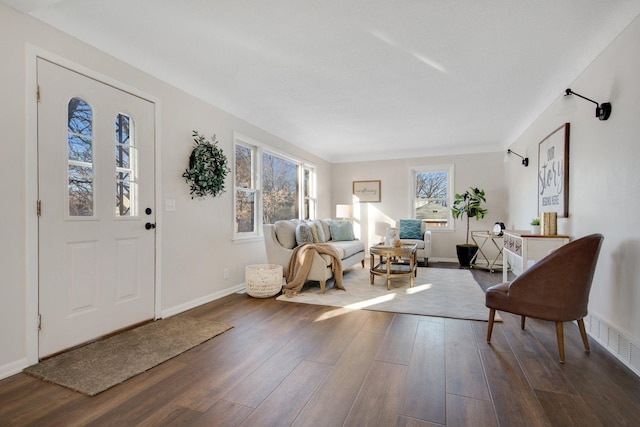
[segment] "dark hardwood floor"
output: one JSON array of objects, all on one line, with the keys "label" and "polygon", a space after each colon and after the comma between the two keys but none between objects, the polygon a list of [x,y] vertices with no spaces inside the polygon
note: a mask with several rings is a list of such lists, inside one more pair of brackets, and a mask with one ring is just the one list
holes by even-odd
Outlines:
[{"label": "dark hardwood floor", "polygon": [[[640,425],[640,379],[591,339],[591,352],[585,354],[576,324],[565,324],[566,365],[558,362],[554,323],[527,319],[527,329],[521,331],[519,317],[501,312],[504,322],[495,324],[491,345],[485,342],[487,322],[470,321],[370,311],[345,312],[339,309],[252,298],[243,294],[234,294],[195,309],[185,314],[230,323],[235,328],[185,353],[92,398],[21,374],[0,381],[0,426],[315,426],[367,425],[372,426],[611,426]],[[483,289],[501,280],[501,274],[471,270]],[[431,268],[458,268],[452,265],[435,264]]]}]

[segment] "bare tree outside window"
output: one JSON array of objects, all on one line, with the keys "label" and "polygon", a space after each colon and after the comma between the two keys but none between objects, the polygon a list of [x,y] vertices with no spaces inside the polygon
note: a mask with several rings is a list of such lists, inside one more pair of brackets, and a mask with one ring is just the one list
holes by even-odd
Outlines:
[{"label": "bare tree outside window", "polygon": [[448,225],[449,211],[448,206],[449,202],[448,193],[448,173],[444,171],[434,171],[432,172],[420,172],[416,173],[415,204],[415,218],[424,220],[429,227],[445,227]]},{"label": "bare tree outside window", "polygon": [[236,208],[235,221],[236,233],[251,233],[255,231],[255,191],[252,172],[253,168],[253,149],[240,145],[236,145],[235,154],[235,181],[236,187],[235,210]]},{"label": "bare tree outside window", "polygon": [[279,220],[302,219],[316,219],[316,173],[314,167],[292,157],[277,154],[270,148],[248,137],[237,135],[234,138],[234,204],[235,208],[234,239],[247,239],[260,236],[260,225],[265,224],[272,224]]},{"label": "bare tree outside window", "polygon": [[132,158],[135,153],[135,148],[132,143],[131,138],[131,131],[132,127],[131,118],[122,114],[117,114],[115,122],[115,145],[116,167],[116,216],[131,216],[136,214],[135,210],[135,194],[136,184],[134,174]]},{"label": "bare tree outside window", "polygon": [[68,126],[67,141],[68,163],[68,180],[69,216],[93,216],[93,150],[92,109],[86,102],[78,98],[72,98],[68,104]]},{"label": "bare tree outside window", "polygon": [[298,218],[299,214],[298,192],[298,165],[292,162],[268,153],[263,153],[262,160],[262,186],[263,220],[263,224],[271,224],[278,220]]}]

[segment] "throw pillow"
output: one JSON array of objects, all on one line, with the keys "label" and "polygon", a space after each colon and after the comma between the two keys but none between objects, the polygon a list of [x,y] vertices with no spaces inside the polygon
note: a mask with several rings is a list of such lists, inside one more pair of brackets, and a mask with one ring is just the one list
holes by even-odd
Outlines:
[{"label": "throw pillow", "polygon": [[289,220],[281,220],[274,223],[275,229],[276,237],[279,243],[284,247],[288,249],[293,249],[296,245],[296,231],[297,221]]},{"label": "throw pillow", "polygon": [[315,227],[318,240],[318,243],[325,243],[326,241],[326,237],[321,222],[318,220],[314,220],[313,223],[314,227]]},{"label": "throw pillow", "polygon": [[332,239],[335,241],[346,241],[355,240],[355,238],[351,221],[345,220],[333,220],[329,222]]},{"label": "throw pillow", "polygon": [[319,224],[323,231],[325,243],[331,240],[331,233],[329,225],[329,220],[319,219],[315,221]]},{"label": "throw pillow", "polygon": [[313,238],[313,243],[320,243],[318,234],[317,229],[313,221],[306,221],[307,226],[308,226]]},{"label": "throw pillow", "polygon": [[400,219],[400,239],[422,239],[422,231],[421,229],[422,225],[422,221],[417,219]]},{"label": "throw pillow", "polygon": [[301,222],[297,225],[295,233],[297,245],[300,245],[308,243],[314,243],[313,236],[310,226],[307,223]]}]

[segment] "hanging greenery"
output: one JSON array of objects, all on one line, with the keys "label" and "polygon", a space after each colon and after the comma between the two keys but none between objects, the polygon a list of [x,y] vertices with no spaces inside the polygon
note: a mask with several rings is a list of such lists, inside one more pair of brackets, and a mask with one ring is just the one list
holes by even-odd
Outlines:
[{"label": "hanging greenery", "polygon": [[230,171],[227,162],[227,158],[224,154],[223,150],[217,146],[218,142],[215,135],[211,138],[211,142],[207,141],[204,137],[194,130],[192,135],[195,143],[195,146],[190,156],[189,163],[189,167],[182,175],[191,188],[190,194],[192,199],[196,197],[203,198],[208,195],[215,197],[221,194],[225,191],[224,185],[226,176]]}]

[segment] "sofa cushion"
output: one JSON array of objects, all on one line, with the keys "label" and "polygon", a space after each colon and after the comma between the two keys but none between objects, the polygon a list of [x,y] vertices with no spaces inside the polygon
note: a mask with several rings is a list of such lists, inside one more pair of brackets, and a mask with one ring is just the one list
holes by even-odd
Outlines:
[{"label": "sofa cushion", "polygon": [[332,241],[328,243],[335,248],[339,255],[341,259],[345,259],[360,252],[364,252],[364,243],[358,240],[354,240],[350,241]]},{"label": "sofa cushion", "polygon": [[400,219],[400,239],[422,239],[422,221],[418,219]]},{"label": "sofa cushion", "polygon": [[292,249],[297,246],[296,235],[296,229],[298,221],[296,220],[283,220],[274,222],[276,237],[280,245],[288,249]]},{"label": "sofa cushion", "polygon": [[297,245],[302,245],[308,243],[314,243],[314,240],[312,230],[311,230],[313,226],[305,222],[301,222],[296,226],[295,233],[295,237]]},{"label": "sofa cushion", "polygon": [[329,225],[331,232],[331,239],[335,241],[350,241],[355,240],[355,238],[351,221],[345,220],[329,220]]},{"label": "sofa cushion", "polygon": [[419,249],[424,249],[425,247],[425,243],[424,239],[420,238],[422,239],[401,239],[401,242],[404,244],[416,244],[416,248]]}]

